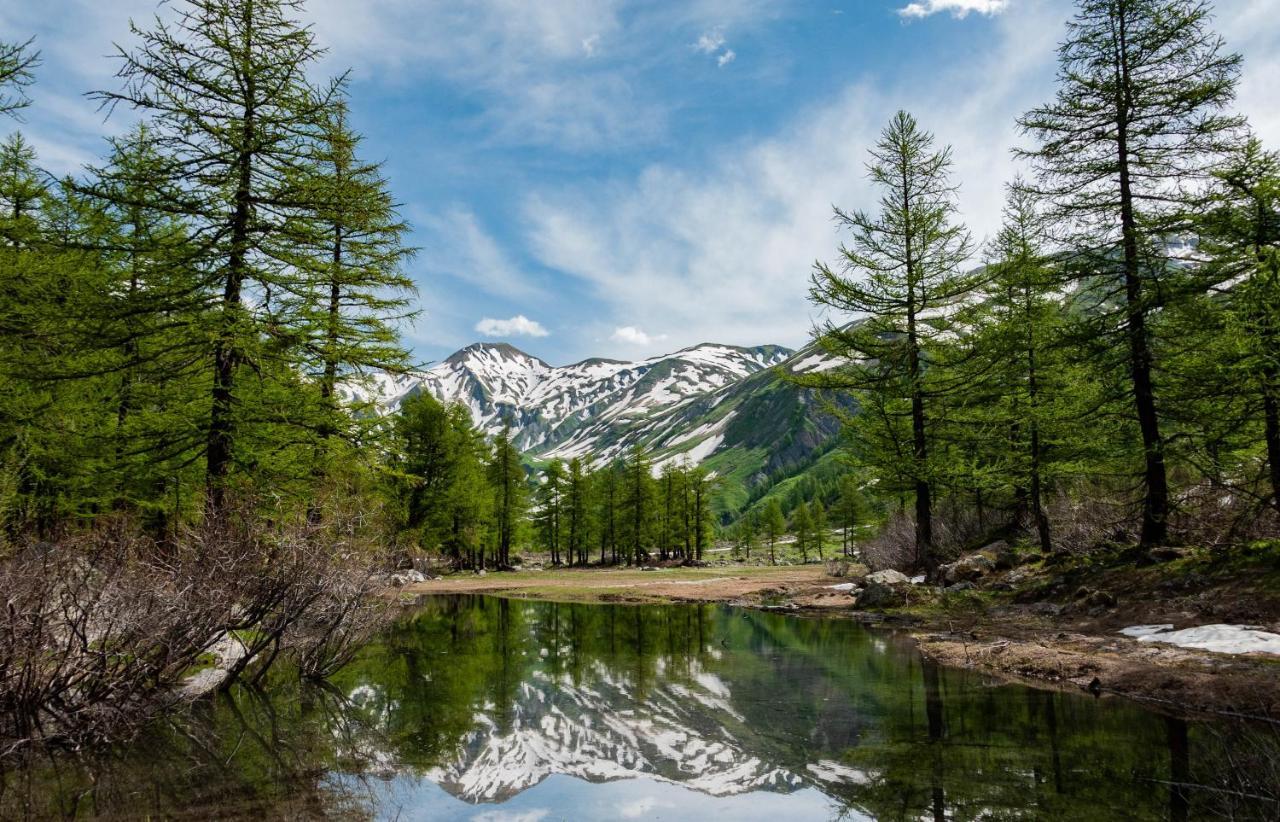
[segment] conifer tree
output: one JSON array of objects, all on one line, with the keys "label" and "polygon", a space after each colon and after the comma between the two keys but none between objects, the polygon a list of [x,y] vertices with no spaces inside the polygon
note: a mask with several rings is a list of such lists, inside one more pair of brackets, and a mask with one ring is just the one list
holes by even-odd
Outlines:
[{"label": "conifer tree", "polygon": [[842,533],[842,552],[845,557],[851,556],[852,542],[851,538],[855,529],[863,525],[864,513],[864,505],[861,491],[853,474],[845,474],[840,481],[840,494],[837,507],[837,517]]},{"label": "conifer tree", "polygon": [[306,323],[308,338],[306,348],[309,370],[315,374],[325,416],[317,431],[322,440],[332,436],[348,418],[337,405],[338,381],[378,372],[403,373],[408,361],[394,323],[410,316],[406,305],[416,286],[403,272],[403,265],[415,251],[402,243],[407,226],[398,214],[379,165],[359,158],[360,137],[349,127],[346,100],[337,98],[324,112],[313,153],[298,184],[302,201],[313,205],[288,227],[300,251],[298,267],[310,275],[310,290],[298,297],[300,320]]},{"label": "conifer tree", "polygon": [[809,507],[806,502],[802,502],[792,513],[792,531],[795,537],[796,544],[801,554],[802,565],[808,563],[808,552],[812,537],[812,524]]},{"label": "conifer tree", "polygon": [[813,537],[813,544],[820,562],[824,560],[824,545],[828,524],[826,508],[820,499],[815,499],[810,514]]},{"label": "conifer tree", "polygon": [[771,565],[776,565],[776,541],[785,533],[786,523],[781,508],[775,497],[767,503],[761,522],[761,531],[769,545],[769,560]]},{"label": "conifer tree", "polygon": [[622,495],[623,525],[625,532],[625,557],[627,564],[637,563],[648,559],[652,536],[653,502],[654,495],[649,456],[638,444],[631,449],[623,469],[625,473],[624,490]]},{"label": "conifer tree", "polygon": [[1024,114],[1018,123],[1038,144],[1022,154],[1031,160],[1038,175],[1033,189],[1050,203],[1047,216],[1058,228],[1057,239],[1068,253],[1068,263],[1082,278],[1101,278],[1095,308],[1102,309],[1118,295],[1118,311],[1099,310],[1099,332],[1122,342],[1134,417],[1140,433],[1144,489],[1141,542],[1145,545],[1161,544],[1167,539],[1169,507],[1167,439],[1162,429],[1151,316],[1163,304],[1177,297],[1180,285],[1166,248],[1170,239],[1185,230],[1207,178],[1223,152],[1235,144],[1241,120],[1222,111],[1233,100],[1240,56],[1225,51],[1223,40],[1209,28],[1210,6],[1201,0],[1078,0],[1077,13],[1059,50],[1059,88],[1054,101]]},{"label": "conifer tree", "polygon": [[[95,93],[105,106],[126,105],[149,117],[157,152],[169,162],[164,176],[175,184],[159,188],[164,211],[187,222],[199,252],[195,262],[205,277],[209,307],[201,321],[209,342],[206,356],[211,373],[208,410],[197,423],[203,434],[210,511],[221,513],[235,469],[255,467],[258,455],[241,452],[243,427],[263,419],[283,420],[286,427],[298,424],[296,392],[281,390],[267,408],[259,404],[271,395],[241,390],[242,371],[251,368],[257,378],[282,385],[292,378],[306,334],[299,317],[287,314],[289,295],[304,299],[314,293],[311,279],[297,269],[291,224],[316,209],[296,183],[305,173],[330,101],[307,81],[306,72],[323,55],[310,30],[292,18],[301,8],[300,0],[186,0],[172,25],[157,18],[150,31],[130,25],[140,44],[135,51],[120,50],[122,89]],[[277,429],[268,439],[283,438]]]},{"label": "conifer tree", "polygon": [[1033,196],[1018,182],[1009,188],[1002,227],[987,249],[988,280],[982,292],[982,300],[963,314],[962,320],[968,327],[962,338],[975,354],[965,366],[979,373],[972,381],[974,392],[983,394],[984,402],[972,404],[962,412],[970,439],[985,435],[988,441],[979,445],[999,487],[1013,485],[1015,523],[1028,516],[1044,553],[1051,552],[1050,526],[1044,504],[1048,458],[1047,429],[1063,409],[1052,404],[1054,390],[1058,390],[1066,364],[1052,358],[1061,340],[1064,317],[1059,301],[1053,297],[1060,278],[1047,250],[1047,228]]},{"label": "conifer tree", "polygon": [[575,457],[569,462],[566,481],[564,510],[566,546],[568,551],[568,560],[570,564],[587,564],[589,560],[588,547],[590,541],[589,520],[590,501],[589,480],[589,469],[584,470],[582,459]]},{"label": "conifer tree", "polygon": [[35,40],[31,39],[21,43],[0,42],[0,114],[17,118],[23,109],[30,105],[31,101],[26,91],[34,81],[34,69],[40,65],[40,54],[31,47]]},{"label": "conifer tree", "polygon": [[[1187,380],[1199,386],[1209,402],[1202,415],[1238,431],[1239,418],[1248,414],[1247,407],[1234,414],[1223,413],[1230,397],[1252,396],[1261,407],[1262,431],[1272,503],[1280,512],[1280,155],[1264,150],[1258,139],[1251,139],[1219,172],[1213,207],[1206,210],[1199,221],[1200,249],[1208,274],[1219,286],[1205,310],[1193,315],[1193,322],[1203,334],[1197,338],[1207,367],[1193,370]],[[1237,449],[1247,449],[1247,441],[1234,444]],[[1214,319],[1206,322],[1206,312]]]},{"label": "conifer tree", "polygon": [[554,460],[546,466],[542,485],[538,488],[538,524],[543,547],[549,552],[552,565],[559,565],[562,561],[561,554],[565,500],[565,472],[563,462]]},{"label": "conifer tree", "polygon": [[488,477],[493,499],[494,523],[493,555],[494,563],[499,569],[511,567],[511,551],[519,537],[520,527],[527,508],[524,470],[519,453],[512,443],[509,428],[505,428],[495,438],[488,466]]},{"label": "conifer tree", "polygon": [[[862,320],[842,326],[828,320],[818,339],[823,348],[847,363],[842,368],[800,378],[800,383],[821,388],[852,390],[861,401],[871,397],[885,413],[879,418],[895,448],[881,450],[873,458],[886,478],[897,475],[906,479],[915,498],[917,565],[934,566],[932,519],[935,490],[930,409],[944,389],[931,354],[950,329],[946,309],[974,288],[975,280],[959,270],[973,251],[968,230],[954,221],[956,188],[950,179],[951,149],[935,150],[933,135],[921,129],[910,113],[898,112],[871,151],[869,177],[882,192],[879,213],[836,209],[837,222],[851,233],[851,245],[841,246],[838,264],[816,263],[809,294],[813,303]],[[903,444],[898,427],[908,420],[910,429]]]}]

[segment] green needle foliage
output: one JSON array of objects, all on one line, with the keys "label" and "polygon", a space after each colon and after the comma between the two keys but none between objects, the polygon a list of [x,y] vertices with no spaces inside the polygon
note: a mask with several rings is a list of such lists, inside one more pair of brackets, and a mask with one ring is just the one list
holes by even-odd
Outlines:
[{"label": "green needle foliage", "polygon": [[939,352],[953,325],[946,310],[975,287],[976,280],[960,270],[973,251],[969,232],[954,220],[956,187],[950,178],[951,150],[934,148],[934,138],[908,112],[897,113],[871,152],[868,174],[881,193],[878,213],[836,209],[836,221],[851,234],[850,244],[841,246],[838,264],[816,263],[812,277],[811,301],[842,316],[863,318],[844,326],[828,320],[818,339],[824,349],[847,363],[841,369],[799,378],[803,385],[852,391],[863,409],[856,422],[866,462],[886,488],[914,494],[916,525],[916,562],[928,568],[934,564],[933,514],[938,452],[935,407],[953,389],[939,364]]},{"label": "green needle foliage", "polygon": [[1209,5],[1199,0],[1081,0],[1059,52],[1059,88],[1055,101],[1026,113],[1018,123],[1037,145],[1023,154],[1037,171],[1031,188],[1044,199],[1071,272],[1091,283],[1095,334],[1112,342],[1098,348],[1097,356],[1111,358],[1114,349],[1124,357],[1106,366],[1128,370],[1127,393],[1139,435],[1143,493],[1141,541],[1148,546],[1167,541],[1170,507],[1167,433],[1162,429],[1155,336],[1155,312],[1195,286],[1196,277],[1184,278],[1169,254],[1169,241],[1190,227],[1189,218],[1203,198],[1203,186],[1223,154],[1237,145],[1241,118],[1223,112],[1233,99],[1241,58],[1226,51],[1222,39],[1209,28]]}]

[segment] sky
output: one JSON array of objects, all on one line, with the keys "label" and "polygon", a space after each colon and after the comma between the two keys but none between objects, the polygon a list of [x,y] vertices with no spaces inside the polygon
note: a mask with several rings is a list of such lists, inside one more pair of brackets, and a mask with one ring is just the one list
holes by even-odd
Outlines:
[{"label": "sky", "polygon": [[[954,153],[961,216],[980,242],[997,229],[1004,186],[1018,170],[1009,150],[1022,142],[1015,117],[1053,97],[1056,54],[1072,4],[1058,0],[307,0],[302,17],[329,50],[316,74],[351,71],[352,121],[364,136],[364,156],[382,162],[419,252],[407,269],[417,283],[419,314],[404,336],[423,365],[475,341],[506,341],[555,365],[597,356],[636,359],[704,342],[801,346],[822,316],[807,301],[808,276],[815,259],[832,260],[841,238],[831,219],[833,207],[874,209],[877,196],[866,179],[867,151],[894,111],[904,107]],[[44,58],[22,128],[50,173],[72,173],[104,152],[103,136],[127,129],[128,112],[105,118],[85,92],[117,88],[115,46],[130,47],[129,19],[142,26],[173,11],[155,0],[0,0],[0,40],[35,38]],[[1271,0],[1218,0],[1215,26],[1245,59],[1237,106],[1266,144],[1280,145],[1280,19]]]}]

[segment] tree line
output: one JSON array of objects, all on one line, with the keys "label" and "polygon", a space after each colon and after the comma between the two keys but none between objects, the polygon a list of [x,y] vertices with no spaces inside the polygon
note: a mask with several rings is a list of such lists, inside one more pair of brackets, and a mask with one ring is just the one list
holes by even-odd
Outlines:
[{"label": "tree line", "polygon": [[715,537],[711,501],[715,483],[704,470],[668,459],[655,470],[649,452],[636,446],[617,458],[575,457],[566,462],[557,458],[539,467],[527,466],[505,430],[489,441],[473,424],[467,408],[443,404],[426,393],[418,393],[405,399],[395,417],[396,470],[400,478],[402,536],[415,548],[444,555],[463,568],[511,567],[520,547],[541,549],[553,565],[640,564],[651,561],[701,560]]},{"label": "tree line", "polygon": [[1131,535],[1144,549],[1193,538],[1217,542],[1276,532],[1280,500],[1280,345],[1280,156],[1265,149],[1231,108],[1242,61],[1211,28],[1210,6],[1198,0],[1079,0],[1060,50],[1057,95],[1017,120],[1026,144],[1014,152],[1030,172],[1009,184],[1002,229],[982,250],[984,264],[975,270],[969,262],[979,249],[957,215],[957,184],[951,176],[952,155],[907,112],[897,113],[870,152],[869,177],[881,193],[877,208],[834,212],[849,238],[834,263],[817,262],[811,277],[811,300],[834,313],[817,338],[844,366],[801,380],[810,386],[853,393],[859,407],[846,417],[853,454],[882,502],[912,523],[913,543],[902,554],[902,563],[932,568],[942,555],[976,539],[1026,532],[1046,552],[1071,545],[1088,517],[1099,517],[1090,540]]}]

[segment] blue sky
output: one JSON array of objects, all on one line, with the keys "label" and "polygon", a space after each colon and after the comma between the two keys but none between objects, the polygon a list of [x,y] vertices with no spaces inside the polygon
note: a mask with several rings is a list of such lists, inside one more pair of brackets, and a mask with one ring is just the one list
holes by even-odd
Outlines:
[{"label": "blue sky", "polygon": [[[410,270],[419,285],[422,316],[405,334],[422,361],[435,360],[477,339],[506,340],[557,365],[596,355],[635,358],[702,342],[803,344],[816,317],[805,299],[808,271],[815,258],[831,258],[839,238],[830,221],[830,206],[873,207],[863,168],[867,149],[894,110],[906,107],[955,151],[962,215],[980,239],[996,228],[1003,184],[1014,175],[1015,116],[1052,95],[1055,47],[1072,8],[1068,0],[428,0],[309,0],[304,16],[330,50],[324,70],[352,69],[353,119],[366,136],[365,155],[382,160],[421,251]],[[170,13],[151,0],[0,0],[0,38],[35,36],[45,58],[24,129],[53,173],[69,173],[101,152],[103,134],[125,128],[127,115],[104,120],[83,92],[115,86],[112,43],[130,44],[127,22]],[[1238,106],[1269,146],[1280,145],[1280,19],[1271,0],[1219,0],[1216,26],[1246,59]]]}]

